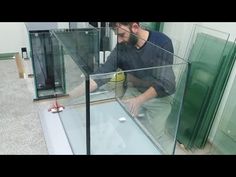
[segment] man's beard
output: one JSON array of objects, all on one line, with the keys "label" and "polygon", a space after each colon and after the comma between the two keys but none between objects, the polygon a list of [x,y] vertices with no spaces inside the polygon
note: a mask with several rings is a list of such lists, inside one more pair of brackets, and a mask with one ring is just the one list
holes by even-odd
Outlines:
[{"label": "man's beard", "polygon": [[130,45],[135,46],[137,44],[138,40],[138,38],[133,34],[135,33],[130,33],[130,35],[129,39],[127,43]]},{"label": "man's beard", "polygon": [[132,33],[131,33],[129,38],[127,42],[117,43],[118,50],[121,51],[125,51],[129,48],[127,48],[128,46],[133,47],[135,47],[138,41],[138,38]]}]

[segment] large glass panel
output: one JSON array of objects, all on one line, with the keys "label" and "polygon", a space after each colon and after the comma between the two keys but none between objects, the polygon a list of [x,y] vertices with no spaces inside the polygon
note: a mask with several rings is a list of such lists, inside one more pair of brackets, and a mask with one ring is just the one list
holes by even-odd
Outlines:
[{"label": "large glass panel", "polygon": [[[188,63],[184,60],[170,52],[162,48],[142,39],[143,47],[138,49],[129,43],[124,45],[118,43],[117,32],[110,28],[88,28],[68,30],[53,30],[52,33],[64,47],[65,51],[65,75],[67,88],[69,97],[61,99],[60,103],[66,108],[59,114],[72,149],[75,154],[174,154],[176,136],[181,108],[188,68]],[[100,45],[101,38],[100,33],[108,34],[102,37],[103,45]],[[132,101],[137,101],[139,107],[133,107]],[[129,34],[131,40],[137,40],[136,36]],[[92,90],[96,84],[97,88]]]},{"label": "large glass panel", "polygon": [[198,25],[197,24],[189,41],[189,51],[187,51],[187,57],[191,64],[190,71],[183,103],[183,110],[181,114],[181,119],[177,138],[179,142],[185,145],[185,147],[190,149],[194,147],[203,148],[207,140],[212,123],[224,89],[224,87],[231,69],[229,64],[232,63],[227,56],[232,45],[228,43],[229,34],[202,26]]},{"label": "large glass panel", "polygon": [[56,37],[64,47],[66,51],[72,58],[76,64],[80,66],[83,71],[88,74],[92,73],[98,68],[99,64],[99,45],[98,38],[99,40],[98,30],[94,28],[83,28],[81,29],[71,29],[53,30],[52,32],[54,33]]},{"label": "large glass panel", "polygon": [[[227,98],[222,112],[220,114],[219,112],[220,118],[220,122],[217,128],[212,144],[211,153],[214,154],[236,154],[236,121],[235,117],[236,111],[236,105],[235,101],[236,93],[236,78],[234,78],[234,79],[231,86],[229,81],[227,88],[230,84],[230,91],[224,94],[224,98],[225,96]],[[234,60],[232,61],[235,61],[236,57],[236,49],[235,42],[233,46],[231,49],[229,57],[233,58]],[[233,67],[234,63],[230,63],[231,67]]]},{"label": "large glass panel", "polygon": [[236,123],[235,119],[236,109],[235,99],[236,93],[236,81],[235,79],[228,98],[222,114],[221,121],[219,125],[212,143],[212,147],[211,152],[213,154],[236,154]]},{"label": "large glass panel", "polygon": [[60,118],[66,134],[71,147],[72,152],[75,154],[87,154],[86,141],[87,134],[86,133],[86,98],[85,94],[81,95],[80,93],[85,93],[86,86],[86,81],[85,76],[79,67],[70,56],[71,55],[65,55],[65,73],[67,88],[69,95],[68,97],[61,98],[58,102],[60,103],[59,104],[64,106],[66,108],[61,112],[59,112],[59,116]]},{"label": "large glass panel", "polygon": [[[113,90],[109,90],[114,92],[115,98],[107,100],[100,95],[101,101],[90,102],[91,120],[91,143],[91,153],[98,154],[173,154],[175,147],[175,140],[179,117],[179,113],[181,109],[183,95],[186,76],[187,65],[183,63],[171,66],[145,68],[137,70],[133,70],[96,75],[91,75],[91,78],[97,82],[103,80],[105,82],[109,81],[107,85],[113,84]],[[155,78],[157,82],[161,77],[163,70],[169,70],[172,69],[179,72],[175,74],[176,79],[173,86],[177,88],[174,94],[161,98],[154,98],[141,105],[139,111],[135,115],[131,107],[131,101],[139,97],[144,89],[150,87],[153,83]],[[153,78],[135,78],[139,80],[133,80],[135,75],[140,72],[151,73]],[[118,78],[121,75],[125,76],[125,80],[116,82],[111,82],[114,80],[114,76]],[[182,79],[182,85],[179,83]]]},{"label": "large glass panel", "polygon": [[[145,40],[145,48],[138,49],[133,46],[123,46],[118,44],[111,54],[114,58],[109,58],[118,70],[117,72],[90,75],[90,78],[103,87],[106,88],[106,92],[115,96],[107,100],[105,94],[101,94],[95,102],[91,100],[90,104],[91,128],[91,153],[96,154],[173,154],[175,147],[175,141],[184,90],[188,66],[186,61],[159,47]],[[137,107],[134,106],[133,102],[138,102],[142,99],[148,100],[142,103]],[[150,89],[150,93],[157,92],[158,95],[148,99],[149,94],[148,89]],[[139,62],[141,66],[135,65],[135,60]],[[133,39],[137,37],[131,34]],[[120,65],[121,60],[124,62]],[[130,64],[134,66],[129,67]]]},{"label": "large glass panel", "polygon": [[64,47],[65,51],[65,78],[67,89],[69,96],[63,99],[60,99],[60,103],[66,108],[61,112],[59,113],[61,121],[63,125],[72,149],[74,154],[87,154],[89,145],[88,142],[90,134],[86,131],[89,129],[87,120],[88,114],[87,110],[89,105],[87,103],[89,98],[87,93],[89,93],[88,88],[88,74],[93,72],[97,68],[99,64],[98,37],[98,33],[97,29],[87,28],[82,29],[64,30],[53,30],[52,33],[57,39],[60,44]]}]

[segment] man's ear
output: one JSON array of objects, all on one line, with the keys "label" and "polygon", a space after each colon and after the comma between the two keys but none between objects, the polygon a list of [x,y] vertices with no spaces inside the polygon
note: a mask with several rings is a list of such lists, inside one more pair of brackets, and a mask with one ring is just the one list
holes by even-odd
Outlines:
[{"label": "man's ear", "polygon": [[132,32],[136,34],[138,32],[139,28],[139,24],[134,22],[131,27],[132,31]]}]

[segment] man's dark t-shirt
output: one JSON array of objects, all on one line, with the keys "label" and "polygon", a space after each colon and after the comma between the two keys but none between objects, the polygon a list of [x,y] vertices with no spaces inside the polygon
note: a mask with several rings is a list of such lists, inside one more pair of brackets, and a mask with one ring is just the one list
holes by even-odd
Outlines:
[{"label": "man's dark t-shirt", "polygon": [[[172,69],[173,61],[173,46],[171,41],[168,36],[162,33],[154,31],[149,31],[149,36],[146,43],[142,47],[138,49],[132,45],[126,44],[117,44],[114,49],[108,57],[106,63],[97,70],[94,74],[100,73],[104,73],[115,72],[119,68],[123,70],[135,70],[137,71],[128,72],[137,78],[147,81],[150,83],[138,88],[142,93],[151,86],[156,90],[158,97],[162,97],[167,96],[174,93],[175,89],[175,77],[174,73]],[[105,84],[105,80],[96,80],[98,86]],[[145,68],[147,69],[140,69]]]}]

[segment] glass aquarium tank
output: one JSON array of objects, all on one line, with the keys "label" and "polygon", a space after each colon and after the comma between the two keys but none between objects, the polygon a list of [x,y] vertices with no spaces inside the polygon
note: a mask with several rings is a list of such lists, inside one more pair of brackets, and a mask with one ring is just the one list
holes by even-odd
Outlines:
[{"label": "glass aquarium tank", "polygon": [[49,30],[29,30],[29,35],[31,50],[31,58],[33,70],[34,78],[35,92],[35,96],[34,100],[38,100],[52,98],[56,97],[65,96],[66,90],[64,74],[64,54],[62,46],[58,42],[56,38],[52,36]]},{"label": "glass aquarium tank", "polygon": [[[86,28],[51,30],[52,36],[56,38],[59,45],[63,47],[64,52],[64,58],[65,84],[67,88],[68,97],[60,98],[59,102],[66,108],[58,113],[73,154],[151,154],[155,155],[164,154],[174,154],[176,143],[176,135],[179,123],[179,119],[188,71],[188,62],[174,54],[148,41],[143,40],[144,46],[138,49],[136,47],[128,45],[121,45],[117,37],[117,31],[109,27],[103,28]],[[136,61],[140,61],[142,67],[139,66],[129,67],[128,64]],[[147,93],[158,93],[150,98]],[[135,38],[139,40],[136,36],[130,33],[130,38]],[[106,70],[107,65],[110,65],[109,69]],[[106,35],[100,36],[105,31]],[[151,61],[148,63],[144,62],[147,60]],[[134,102],[138,103],[135,107]]]}]

